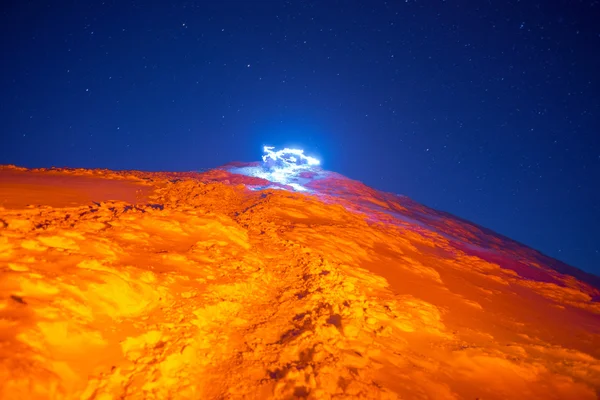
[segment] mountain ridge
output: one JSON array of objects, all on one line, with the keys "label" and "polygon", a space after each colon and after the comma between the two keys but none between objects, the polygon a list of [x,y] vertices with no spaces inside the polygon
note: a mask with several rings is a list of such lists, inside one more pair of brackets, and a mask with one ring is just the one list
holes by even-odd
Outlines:
[{"label": "mountain ridge", "polygon": [[[600,306],[597,288],[582,279],[554,270],[540,253],[414,202],[406,197],[377,191],[338,174],[316,169],[291,171],[255,170],[261,163],[238,163],[205,172],[169,173],[127,171],[0,168],[0,336],[0,398],[62,399],[149,398],[201,399],[287,399],[506,398],[595,399],[600,392]],[[273,182],[255,175],[274,177]]]}]

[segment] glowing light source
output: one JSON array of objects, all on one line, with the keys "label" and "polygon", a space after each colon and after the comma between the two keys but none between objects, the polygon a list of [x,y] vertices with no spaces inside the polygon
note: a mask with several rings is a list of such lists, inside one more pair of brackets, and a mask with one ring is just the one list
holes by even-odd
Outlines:
[{"label": "glowing light source", "polygon": [[[243,175],[261,178],[271,182],[280,184],[286,186],[274,185],[273,189],[292,189],[296,191],[311,192],[306,186],[320,170],[320,161],[314,157],[306,156],[303,150],[286,148],[275,152],[275,147],[269,146],[263,146],[264,155],[262,157],[263,165],[252,165],[228,168],[229,171]],[[265,187],[261,186],[258,190],[262,190]],[[310,172],[310,174],[303,174],[306,172]]]},{"label": "glowing light source", "polygon": [[305,165],[312,166],[319,165],[320,161],[312,157],[304,155],[304,150],[300,149],[295,149],[285,148],[278,151],[274,151],[274,147],[270,146],[264,146],[263,150],[266,154],[261,157],[265,163],[271,160],[275,162],[280,162],[286,166],[297,165],[295,166]]},{"label": "glowing light source", "polygon": [[301,176],[301,172],[320,165],[320,161],[313,157],[306,156],[303,150],[286,148],[276,151],[274,147],[270,146],[264,146],[263,150],[265,154],[261,157],[264,163],[261,167],[253,167],[241,168],[244,170],[243,174],[259,177],[270,181],[279,183],[290,187],[297,191],[308,191],[303,185],[309,180]]}]

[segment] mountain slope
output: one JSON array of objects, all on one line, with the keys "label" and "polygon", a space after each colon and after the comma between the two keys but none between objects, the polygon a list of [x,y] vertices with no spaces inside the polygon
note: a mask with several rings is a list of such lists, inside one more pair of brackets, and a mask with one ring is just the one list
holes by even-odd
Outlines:
[{"label": "mountain slope", "polygon": [[13,167],[0,167],[0,300],[0,397],[5,399],[40,398],[130,399],[393,398],[495,398],[596,399],[600,389],[600,297],[598,278],[563,264],[483,228],[420,205],[407,198],[379,192],[337,174],[312,167],[273,181],[258,163],[236,163],[203,173],[153,173],[133,171],[25,170]]}]

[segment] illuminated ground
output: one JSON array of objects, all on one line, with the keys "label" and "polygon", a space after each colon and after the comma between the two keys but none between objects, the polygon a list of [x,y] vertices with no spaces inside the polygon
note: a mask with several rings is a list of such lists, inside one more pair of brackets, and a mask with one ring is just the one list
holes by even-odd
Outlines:
[{"label": "illuminated ground", "polygon": [[486,230],[419,205],[406,198],[380,193],[341,176],[314,168],[295,178],[306,192],[279,190],[284,185],[238,174],[256,168],[258,164],[238,164],[202,174],[181,174],[71,170],[29,171],[0,166],[0,396],[4,399],[256,399],[268,398],[459,399],[596,399],[600,389],[600,280]]}]

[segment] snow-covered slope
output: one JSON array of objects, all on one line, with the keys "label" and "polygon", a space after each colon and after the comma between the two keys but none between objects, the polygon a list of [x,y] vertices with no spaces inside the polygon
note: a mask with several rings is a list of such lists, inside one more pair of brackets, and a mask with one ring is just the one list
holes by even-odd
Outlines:
[{"label": "snow-covered slope", "polygon": [[307,166],[281,176],[257,163],[236,163],[203,173],[152,173],[132,171],[30,170],[0,167],[0,323],[0,397],[7,399],[114,399],[411,398],[452,399],[466,398],[503,399],[511,398],[596,399],[600,388],[600,297],[598,278],[568,266],[481,227],[418,204],[405,197],[380,192],[316,166]]}]

